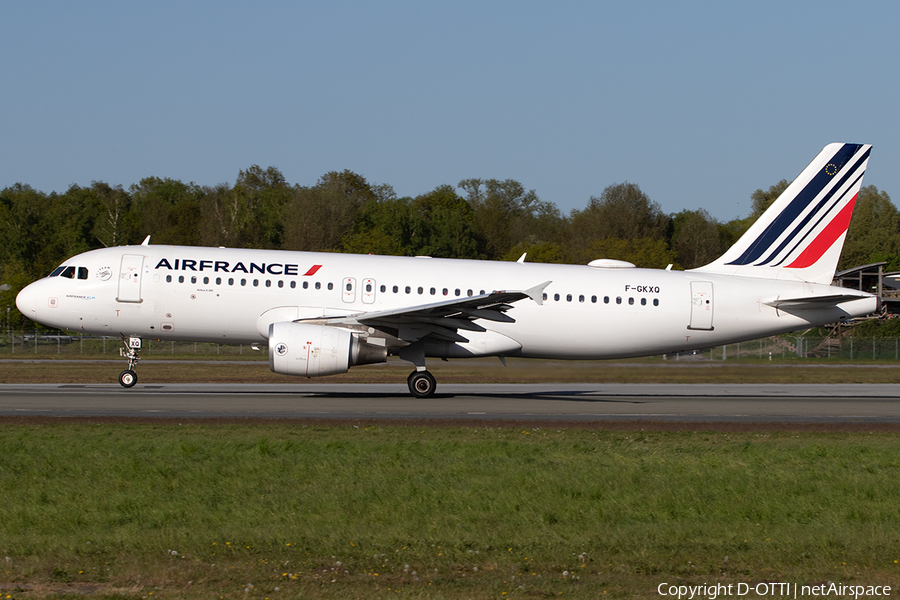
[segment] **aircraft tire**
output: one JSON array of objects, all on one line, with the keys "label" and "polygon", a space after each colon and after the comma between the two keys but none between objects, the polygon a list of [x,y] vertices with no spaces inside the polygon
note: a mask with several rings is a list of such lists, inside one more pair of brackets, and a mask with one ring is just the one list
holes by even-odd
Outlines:
[{"label": "aircraft tire", "polygon": [[119,382],[122,386],[126,388],[130,388],[134,386],[137,382],[137,377],[136,373],[132,370],[128,369],[121,372],[119,376]]},{"label": "aircraft tire", "polygon": [[418,398],[426,398],[430,397],[435,393],[436,387],[436,381],[433,375],[427,371],[413,371],[408,378],[408,386],[411,394]]}]

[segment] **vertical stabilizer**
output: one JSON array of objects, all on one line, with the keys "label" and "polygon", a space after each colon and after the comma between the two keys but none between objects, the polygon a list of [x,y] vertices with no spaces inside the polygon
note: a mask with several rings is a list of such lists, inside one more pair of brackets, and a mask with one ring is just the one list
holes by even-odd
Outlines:
[{"label": "vertical stabilizer", "polygon": [[830,284],[839,259],[857,195],[860,189],[872,145],[832,143],[825,147],[738,241],[719,259],[693,271],[773,279],[787,279]]}]

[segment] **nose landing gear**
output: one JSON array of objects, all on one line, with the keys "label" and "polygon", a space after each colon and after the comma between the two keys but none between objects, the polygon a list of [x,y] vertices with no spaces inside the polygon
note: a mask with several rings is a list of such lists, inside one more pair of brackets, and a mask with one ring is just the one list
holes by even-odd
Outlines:
[{"label": "nose landing gear", "polygon": [[120,355],[128,359],[129,363],[128,369],[123,371],[119,375],[119,384],[126,388],[132,388],[137,382],[137,376],[134,370],[137,363],[140,359],[139,352],[141,348],[141,338],[137,337],[129,337],[125,343],[125,347],[120,349]]}]

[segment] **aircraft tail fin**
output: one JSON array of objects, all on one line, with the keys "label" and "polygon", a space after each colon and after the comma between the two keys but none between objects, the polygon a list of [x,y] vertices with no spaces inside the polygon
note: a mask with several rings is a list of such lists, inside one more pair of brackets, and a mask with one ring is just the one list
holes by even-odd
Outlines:
[{"label": "aircraft tail fin", "polygon": [[871,145],[861,144],[834,143],[826,146],[735,244],[720,258],[694,271],[774,279],[797,280],[829,284],[833,278],[871,150]]}]

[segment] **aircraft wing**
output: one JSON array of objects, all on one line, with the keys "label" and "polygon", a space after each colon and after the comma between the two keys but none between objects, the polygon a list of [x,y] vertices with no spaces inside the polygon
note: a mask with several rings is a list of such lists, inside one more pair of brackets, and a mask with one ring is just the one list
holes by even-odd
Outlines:
[{"label": "aircraft wing", "polygon": [[518,291],[494,291],[490,293],[389,310],[357,313],[351,315],[314,320],[323,324],[337,326],[348,326],[361,325],[383,329],[397,330],[397,337],[406,341],[413,342],[428,336],[452,342],[464,342],[469,341],[457,333],[459,329],[482,332],[486,329],[474,321],[481,319],[504,323],[512,323],[516,320],[504,313],[512,308],[511,304],[529,297],[539,304],[543,304],[542,291],[552,282],[548,281],[526,290]]}]

